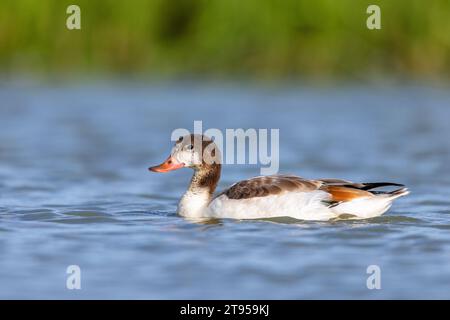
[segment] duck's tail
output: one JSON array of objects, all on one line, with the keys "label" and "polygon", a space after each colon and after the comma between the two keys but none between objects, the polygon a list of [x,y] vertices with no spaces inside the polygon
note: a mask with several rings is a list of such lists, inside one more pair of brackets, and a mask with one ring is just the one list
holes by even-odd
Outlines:
[{"label": "duck's tail", "polygon": [[[388,198],[391,200],[393,200],[402,196],[406,196],[410,193],[408,189],[402,184],[394,183],[382,182],[379,182],[375,183],[364,183],[362,188],[359,188],[359,189],[367,191],[377,196],[383,196]],[[388,187],[391,186],[401,187],[401,188],[391,191],[380,191],[372,190],[382,187]]]},{"label": "duck's tail", "polygon": [[[328,186],[327,190],[331,194],[332,198],[335,202],[328,207],[339,215],[342,214],[350,214],[355,216],[358,218],[371,218],[381,215],[391,207],[393,201],[398,198],[409,194],[409,190],[404,185],[380,182],[382,183],[378,183],[348,184],[344,186]],[[392,191],[377,191],[371,190],[381,187],[385,187],[387,186],[395,186],[402,187]]]},{"label": "duck's tail", "polygon": [[386,196],[391,200],[397,199],[397,198],[408,195],[411,192],[405,187],[398,189],[391,192],[382,193]]}]

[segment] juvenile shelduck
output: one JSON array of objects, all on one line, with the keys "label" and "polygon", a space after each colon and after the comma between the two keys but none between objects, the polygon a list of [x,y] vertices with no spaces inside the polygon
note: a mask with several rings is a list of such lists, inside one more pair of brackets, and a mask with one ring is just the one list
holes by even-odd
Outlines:
[{"label": "juvenile shelduck", "polygon": [[[218,218],[255,219],[281,217],[291,217],[303,220],[329,220],[343,215],[358,219],[364,219],[379,216],[386,212],[391,206],[394,200],[409,193],[402,184],[381,182],[373,183],[356,183],[349,181],[337,179],[326,179],[308,180],[294,175],[276,175],[256,177],[238,182],[215,196],[213,195],[221,175],[220,152],[214,142],[206,136],[191,134],[180,138],[176,143],[168,159],[158,166],[149,167],[149,170],[156,172],[168,172],[185,167],[194,169],[194,173],[188,189],[181,199],[178,206],[178,213],[182,216],[192,218]],[[378,187],[395,186],[400,188],[389,192],[372,190]]]}]

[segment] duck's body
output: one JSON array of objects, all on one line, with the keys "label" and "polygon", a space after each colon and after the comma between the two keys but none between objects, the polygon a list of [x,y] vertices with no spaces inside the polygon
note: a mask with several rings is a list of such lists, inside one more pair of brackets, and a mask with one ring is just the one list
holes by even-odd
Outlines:
[{"label": "duck's body", "polygon": [[320,180],[308,180],[293,176],[276,175],[272,176],[257,177],[237,183],[214,197],[206,188],[194,188],[194,192],[190,188],[181,199],[178,209],[179,214],[186,217],[197,218],[207,217],[214,218],[253,219],[271,218],[283,216],[304,220],[329,220],[344,215],[349,215],[353,217],[362,219],[375,217],[383,214],[391,207],[393,200],[408,193],[406,189],[402,188],[392,192],[373,193],[364,189],[383,186],[398,185],[389,183],[375,184],[357,184],[346,181],[324,179]]},{"label": "duck's body", "polygon": [[[193,135],[184,137],[178,141],[169,159],[161,165],[150,168],[154,172],[165,172],[188,166],[194,168],[195,172],[188,189],[180,201],[178,208],[178,213],[183,216],[191,218],[217,218],[256,219],[280,217],[290,217],[303,220],[328,220],[345,215],[361,219],[370,218],[382,215],[390,208],[394,199],[408,194],[407,188],[395,183],[354,183],[346,180],[330,179],[309,180],[289,175],[278,175],[257,177],[238,182],[214,197],[213,194],[220,178],[221,165],[217,163],[206,163],[202,160],[194,165],[193,159],[199,157],[195,153],[199,153],[212,144],[216,147],[213,142],[203,136],[198,151],[191,143],[193,139],[198,138]],[[391,192],[373,191],[373,189],[386,186],[398,186],[403,187]]]}]

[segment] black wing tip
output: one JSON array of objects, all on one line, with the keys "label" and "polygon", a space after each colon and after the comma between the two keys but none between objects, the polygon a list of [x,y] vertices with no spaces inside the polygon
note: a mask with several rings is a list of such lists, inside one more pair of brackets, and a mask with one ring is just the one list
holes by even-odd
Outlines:
[{"label": "black wing tip", "polygon": [[364,186],[360,189],[365,190],[371,190],[377,188],[390,186],[401,187],[405,187],[405,185],[403,184],[387,182],[377,182],[375,183],[363,183]]}]

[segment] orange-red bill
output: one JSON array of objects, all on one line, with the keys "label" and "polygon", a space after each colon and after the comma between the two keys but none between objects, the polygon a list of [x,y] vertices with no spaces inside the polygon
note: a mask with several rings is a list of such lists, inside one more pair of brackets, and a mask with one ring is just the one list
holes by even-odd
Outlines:
[{"label": "orange-red bill", "polygon": [[184,164],[179,162],[170,156],[161,164],[156,166],[154,166],[149,168],[150,171],[156,172],[160,172],[162,173],[171,171],[179,169],[185,166],[184,165]]}]

